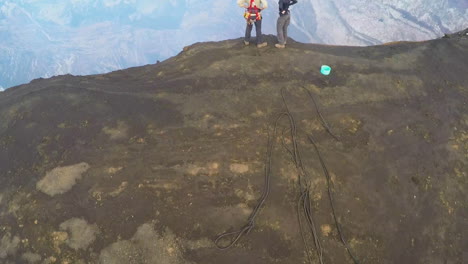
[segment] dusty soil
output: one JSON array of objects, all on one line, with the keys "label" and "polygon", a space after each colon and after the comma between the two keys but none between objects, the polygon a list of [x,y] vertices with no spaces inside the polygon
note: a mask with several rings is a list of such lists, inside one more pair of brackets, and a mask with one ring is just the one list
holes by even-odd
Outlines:
[{"label": "dusty soil", "polygon": [[[415,264],[464,263],[468,262],[467,211],[468,135],[468,38],[458,36],[419,43],[399,43],[370,47],[344,47],[303,44],[290,40],[285,50],[274,49],[275,38],[268,36],[269,47],[259,50],[252,45],[244,46],[241,39],[209,43],[198,43],[184,49],[179,55],[160,63],[94,76],[62,76],[38,80],[0,93],[0,263],[244,263],[308,263],[296,216],[298,194],[297,171],[278,137],[272,158],[272,190],[257,218],[255,228],[230,250],[219,251],[212,242],[219,233],[240,229],[245,224],[262,191],[268,135],[276,115],[286,110],[279,90],[285,89],[286,100],[299,129],[298,143],[310,178],[313,214],[324,250],[324,263],[353,263],[340,240],[332,216],[325,177],[313,147],[307,140],[306,134],[313,134],[331,174],[338,218],[349,246],[360,263],[408,263]],[[324,129],[312,103],[303,88],[313,93],[324,117],[340,141],[333,139]],[[324,77],[318,70],[323,63],[332,66],[332,74]],[[285,119],[279,123],[282,130],[289,127]],[[312,251],[313,263],[319,263],[316,253]],[[46,180],[54,182],[43,191]]]}]

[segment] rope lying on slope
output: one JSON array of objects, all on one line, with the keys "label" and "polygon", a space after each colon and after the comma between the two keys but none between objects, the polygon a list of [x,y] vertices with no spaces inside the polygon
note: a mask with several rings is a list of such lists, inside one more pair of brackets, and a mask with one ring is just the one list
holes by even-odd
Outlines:
[{"label": "rope lying on slope", "polygon": [[[284,93],[284,89],[281,89],[281,94],[284,106],[287,110],[278,115],[274,124],[272,136],[268,135],[267,152],[265,166],[265,185],[261,196],[249,217],[246,224],[240,230],[232,232],[227,232],[220,235],[215,239],[215,244],[219,249],[224,250],[228,249],[235,245],[242,236],[249,233],[255,225],[255,219],[266,200],[270,192],[272,153],[278,132],[278,124],[283,117],[287,117],[289,122],[289,130],[292,148],[288,148],[285,141],[284,129],[281,138],[283,147],[290,155],[298,171],[298,177],[299,197],[297,207],[297,215],[303,241],[309,262],[313,263],[301,218],[304,217],[312,235],[314,244],[320,263],[323,264],[323,251],[312,215],[312,205],[310,197],[310,183],[306,180],[310,178],[303,164],[301,152],[297,140],[297,128],[296,123],[286,101]],[[336,213],[331,185],[331,178],[322,156],[311,134],[307,134],[307,137],[314,148],[317,154],[327,181],[328,194],[336,227],[341,240],[351,258],[355,264],[359,263],[352,253],[343,235]],[[322,125],[326,130],[335,140],[340,140],[331,131],[328,125],[324,119],[310,91],[303,87],[313,102],[317,113],[321,120]],[[225,246],[219,246],[220,240],[227,237],[232,237],[229,243]]]},{"label": "rope lying on slope", "polygon": [[[255,219],[259,211],[266,200],[270,192],[270,188],[271,158],[272,157],[271,153],[274,146],[274,141],[268,136],[267,155],[265,170],[265,182],[263,191],[261,196],[257,204],[251,213],[247,221],[247,224],[238,231],[224,233],[218,236],[215,241],[215,244],[219,249],[224,250],[228,249],[234,245],[244,234],[248,234],[255,225]],[[223,237],[234,236],[231,240],[229,244],[225,246],[219,246],[219,240],[223,239]],[[283,115],[279,115],[275,123],[274,133],[273,137],[276,137],[277,129],[277,125],[282,116]]]}]

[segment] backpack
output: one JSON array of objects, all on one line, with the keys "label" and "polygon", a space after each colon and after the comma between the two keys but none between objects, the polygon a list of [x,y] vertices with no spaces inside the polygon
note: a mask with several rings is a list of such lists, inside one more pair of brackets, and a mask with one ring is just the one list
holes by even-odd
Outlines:
[{"label": "backpack", "polygon": [[250,0],[250,2],[249,6],[244,14],[244,18],[246,19],[248,23],[252,23],[254,22],[262,19],[261,15],[260,10],[255,4],[254,0]]}]

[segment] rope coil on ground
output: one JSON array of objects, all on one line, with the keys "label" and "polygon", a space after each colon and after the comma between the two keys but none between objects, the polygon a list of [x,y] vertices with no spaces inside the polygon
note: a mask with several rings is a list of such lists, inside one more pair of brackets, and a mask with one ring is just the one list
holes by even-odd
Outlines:
[{"label": "rope coil on ground", "polygon": [[[282,136],[281,140],[283,148],[287,151],[296,167],[298,171],[298,178],[299,196],[297,206],[297,213],[300,230],[308,260],[312,263],[312,257],[309,251],[309,247],[306,236],[301,216],[305,218],[307,224],[312,234],[314,246],[320,263],[323,264],[323,250],[312,215],[312,208],[310,196],[310,184],[306,181],[309,177],[302,161],[301,151],[297,142],[297,128],[296,123],[286,101],[284,93],[284,88],[281,88],[281,94],[282,100],[286,111],[278,114],[273,129],[273,135],[268,137],[267,152],[265,164],[264,187],[262,194],[248,219],[246,224],[238,231],[230,232],[226,232],[218,236],[215,240],[215,244],[219,249],[224,250],[228,249],[237,243],[244,234],[248,234],[253,228],[255,224],[255,219],[266,200],[270,192],[272,153],[277,136],[279,122],[283,117],[287,117],[289,122],[289,130],[292,148],[288,148],[285,141],[285,130],[282,131]],[[344,237],[340,224],[336,215],[336,211],[333,198],[331,177],[316,143],[311,134],[306,134],[308,140],[314,147],[326,178],[328,195],[335,224],[341,241],[345,247],[354,264],[360,264],[352,253]],[[338,137],[334,135],[323,117],[311,92],[304,87],[303,88],[311,99],[323,126],[326,130],[335,140],[340,141]],[[220,240],[228,237],[233,237],[226,246],[220,246]]]}]

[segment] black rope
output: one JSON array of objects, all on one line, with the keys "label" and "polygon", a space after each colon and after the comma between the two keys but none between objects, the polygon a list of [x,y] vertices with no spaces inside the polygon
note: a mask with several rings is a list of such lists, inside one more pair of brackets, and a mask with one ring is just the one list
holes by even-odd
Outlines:
[{"label": "black rope", "polygon": [[[278,123],[282,116],[280,113],[276,120],[272,137],[268,136],[267,152],[264,173],[264,188],[262,194],[257,203],[257,204],[250,215],[247,221],[247,224],[238,231],[226,232],[218,236],[215,240],[215,244],[218,249],[225,250],[230,248],[237,243],[240,238],[245,234],[247,234],[252,230],[255,225],[255,219],[259,212],[262,206],[265,202],[270,192],[270,186],[271,160],[273,147],[277,132]],[[221,246],[219,242],[222,239],[230,236],[234,236],[226,246]]]},{"label": "black rope", "polygon": [[[308,260],[312,264],[312,257],[309,250],[309,246],[305,235],[304,226],[300,216],[304,217],[312,235],[314,244],[320,263],[323,264],[323,250],[315,224],[312,215],[312,208],[310,196],[310,185],[306,180],[309,176],[306,169],[303,165],[301,151],[297,139],[297,128],[296,123],[286,101],[283,88],[281,91],[282,100],[286,111],[278,114],[273,129],[273,135],[268,137],[267,151],[264,176],[265,185],[262,194],[247,221],[247,224],[237,231],[224,233],[218,236],[215,241],[215,245],[222,250],[228,249],[238,242],[243,235],[249,233],[253,228],[255,224],[255,219],[266,200],[270,192],[272,153],[277,136],[279,120],[283,117],[287,117],[289,122],[289,130],[291,141],[291,148],[287,147],[285,140],[285,128],[282,132],[281,144],[290,156],[298,171],[298,177],[299,197],[297,205],[297,213],[300,230]],[[327,181],[327,188],[333,216],[340,239],[355,264],[360,264],[352,253],[345,239],[337,217],[333,198],[331,178],[322,156],[311,134],[306,134],[308,139],[313,145],[318,157]],[[322,125],[326,130],[334,139],[339,141],[338,137],[334,135],[323,117],[311,92],[304,87],[302,87],[307,93],[313,102],[316,111],[321,120]],[[230,243],[225,246],[219,246],[220,239],[232,236]]]},{"label": "black rope", "polygon": [[291,143],[294,150],[288,153],[292,153],[292,159],[299,173],[298,178],[298,182],[300,193],[298,204],[298,220],[301,231],[301,237],[302,237],[309,262],[312,263],[312,259],[309,251],[309,247],[306,238],[305,240],[304,229],[301,219],[301,213],[300,209],[302,205],[302,212],[306,220],[306,222],[312,234],[314,241],[314,245],[321,264],[323,264],[323,251],[314,222],[312,214],[310,198],[310,185],[302,179],[305,178],[310,178],[307,174],[307,170],[305,169],[302,161],[302,157],[297,140],[297,128],[296,123],[286,101],[283,88],[281,91],[281,95],[286,112],[290,122]]},{"label": "black rope", "polygon": [[322,124],[326,130],[335,140],[340,141],[342,141],[333,133],[332,133],[330,128],[329,127],[329,126],[322,115],[314,98],[311,92],[307,89],[305,87],[301,86],[301,88],[305,90],[312,101],[313,103],[317,114],[320,118]]},{"label": "black rope", "polygon": [[352,259],[355,264],[359,264],[358,260],[356,258],[352,253],[344,237],[342,229],[337,217],[334,203],[332,189],[331,184],[332,184],[330,175],[329,174],[328,170],[325,164],[322,156],[314,140],[310,134],[307,136],[309,140],[313,145],[315,149],[320,162],[327,181],[327,187],[329,199],[332,210],[332,212],[336,227],[337,228],[340,239],[345,247],[349,255]]}]

